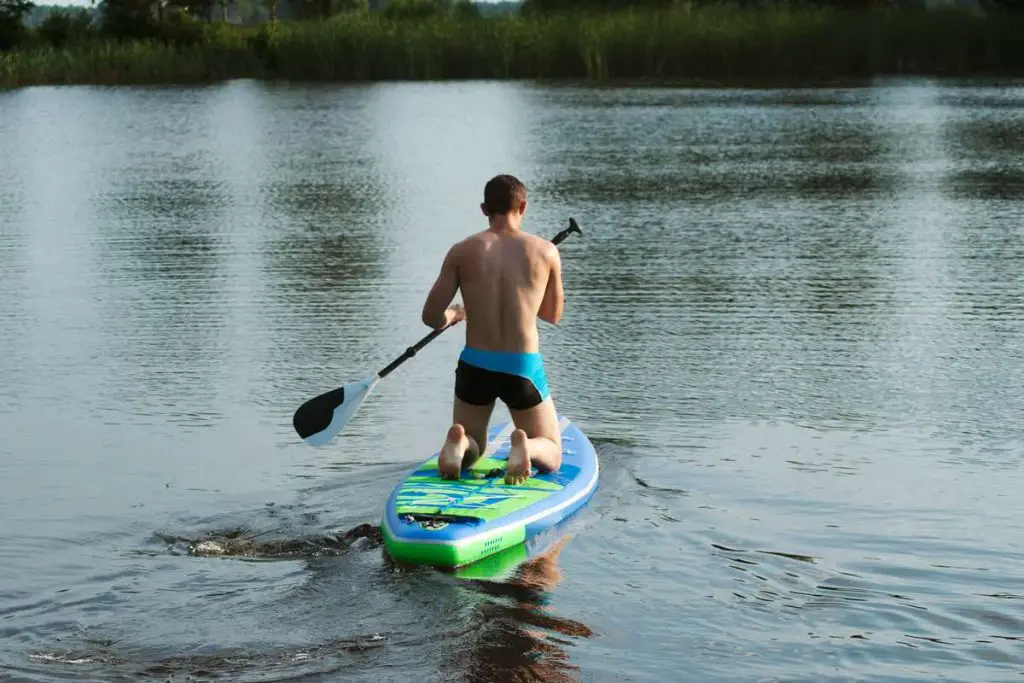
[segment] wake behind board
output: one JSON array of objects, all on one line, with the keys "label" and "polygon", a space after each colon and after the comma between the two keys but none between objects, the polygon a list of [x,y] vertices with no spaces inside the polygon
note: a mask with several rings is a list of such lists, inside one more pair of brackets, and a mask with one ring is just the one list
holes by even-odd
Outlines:
[{"label": "wake behind board", "polygon": [[535,468],[525,483],[505,485],[504,474],[510,447],[509,437],[514,428],[511,422],[492,426],[488,434],[488,444],[482,457],[456,481],[444,480],[438,474],[436,452],[395,486],[386,504],[381,527],[386,548],[395,561],[452,568],[466,565],[525,542],[569,517],[587,503],[597,487],[599,470],[597,457],[593,445],[580,429],[567,418],[560,417],[564,460],[558,472],[539,474]]}]

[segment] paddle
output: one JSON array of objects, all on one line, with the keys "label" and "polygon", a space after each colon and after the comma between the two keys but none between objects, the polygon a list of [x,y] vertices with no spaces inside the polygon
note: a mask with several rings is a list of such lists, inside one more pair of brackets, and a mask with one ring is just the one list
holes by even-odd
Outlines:
[{"label": "paddle", "polygon": [[[380,380],[385,377],[451,326],[451,324],[431,332],[414,345],[407,348],[405,352],[377,373],[347,384],[310,399],[300,406],[293,415],[293,426],[300,437],[308,443],[315,446],[324,445],[334,438],[353,416],[361,404]],[[574,218],[569,217],[569,227],[557,234],[551,241],[557,245],[573,233],[583,234]]]}]

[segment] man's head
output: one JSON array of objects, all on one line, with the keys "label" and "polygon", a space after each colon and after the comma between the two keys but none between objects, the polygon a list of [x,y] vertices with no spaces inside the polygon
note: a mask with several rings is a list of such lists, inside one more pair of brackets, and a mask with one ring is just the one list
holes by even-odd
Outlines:
[{"label": "man's head", "polygon": [[484,201],[481,205],[482,212],[490,218],[511,215],[518,218],[526,211],[526,186],[514,176],[506,174],[502,174],[494,177],[487,182],[484,189]]}]

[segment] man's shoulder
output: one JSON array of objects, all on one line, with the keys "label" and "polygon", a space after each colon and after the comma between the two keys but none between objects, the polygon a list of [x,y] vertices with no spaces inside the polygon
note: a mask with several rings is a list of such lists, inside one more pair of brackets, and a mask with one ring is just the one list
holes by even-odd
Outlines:
[{"label": "man's shoulder", "polygon": [[491,233],[486,230],[481,230],[468,235],[456,244],[473,245],[479,244],[488,240],[488,238]]},{"label": "man's shoulder", "polygon": [[449,247],[449,252],[463,251],[472,247],[480,241],[481,233],[474,233],[456,241]]},{"label": "man's shoulder", "polygon": [[456,257],[463,256],[476,250],[481,241],[481,233],[475,233],[455,242],[450,246],[448,251],[449,257]]},{"label": "man's shoulder", "polygon": [[548,260],[557,260],[559,257],[557,246],[547,239],[538,235],[524,233],[528,239],[531,246],[536,250],[535,253]]}]

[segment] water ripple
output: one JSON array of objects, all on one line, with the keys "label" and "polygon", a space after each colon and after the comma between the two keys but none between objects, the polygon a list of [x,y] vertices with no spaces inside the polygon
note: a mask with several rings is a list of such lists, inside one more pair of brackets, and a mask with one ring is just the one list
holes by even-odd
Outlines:
[{"label": "water ripple", "polygon": [[[197,88],[30,88],[0,99],[0,193],[0,555],[0,667],[10,676],[39,680],[450,680],[454,681],[669,680],[681,674],[703,681],[1016,680],[1024,675],[1021,476],[1024,362],[1021,260],[1024,255],[1024,90],[1015,86],[883,80],[867,88],[761,91],[493,83],[334,86],[237,82]],[[381,505],[399,477],[439,445],[450,418],[453,371],[463,332],[447,332],[380,384],[341,436],[326,449],[310,449],[293,434],[290,414],[307,398],[378,370],[426,333],[419,310],[448,245],[483,225],[478,206],[484,179],[502,170],[519,174],[529,186],[528,230],[550,236],[575,216],[585,232],[560,246],[568,302],[562,323],[540,327],[555,402],[591,435],[601,457],[602,484],[592,503],[550,554],[488,579],[393,565],[378,542]]]}]

